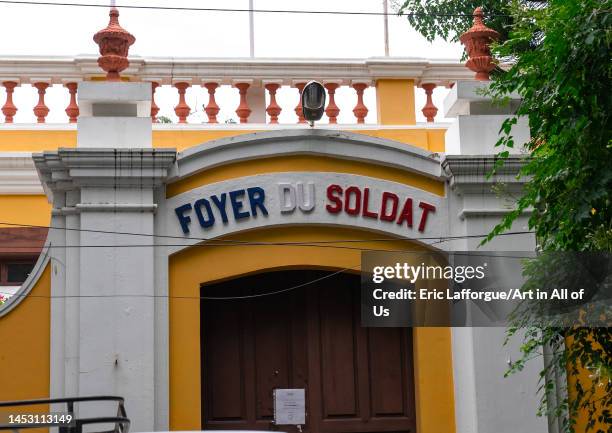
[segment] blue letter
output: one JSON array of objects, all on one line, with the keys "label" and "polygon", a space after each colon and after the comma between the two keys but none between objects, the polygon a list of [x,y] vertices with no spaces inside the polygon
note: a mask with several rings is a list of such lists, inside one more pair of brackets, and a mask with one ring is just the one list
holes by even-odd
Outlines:
[{"label": "blue letter", "polygon": [[[201,227],[206,228],[210,227],[214,224],[215,220],[210,204],[206,199],[203,198],[198,200],[194,204],[194,208],[199,221]],[[209,219],[205,219],[202,213],[202,206],[204,206],[207,214]]]},{"label": "blue letter", "polygon": [[181,226],[184,233],[185,234],[189,233],[189,228],[188,224],[189,224],[191,220],[189,216],[184,215],[185,212],[192,209],[192,207],[190,203],[188,203],[176,208],[175,211],[178,218]]},{"label": "blue letter", "polygon": [[211,195],[211,199],[215,205],[218,209],[221,215],[223,223],[227,223],[228,222],[228,218],[226,210],[226,202],[227,194],[223,192],[220,199],[215,195]]},{"label": "blue letter", "polygon": [[248,217],[251,215],[247,212],[241,212],[240,210],[243,205],[242,201],[237,199],[245,194],[245,189],[241,190],[231,191],[229,194],[234,216],[236,220]]},{"label": "blue letter", "polygon": [[268,216],[268,212],[264,204],[265,196],[265,192],[262,188],[258,187],[247,188],[250,204],[252,216],[257,216],[257,207],[260,208],[264,216]]}]

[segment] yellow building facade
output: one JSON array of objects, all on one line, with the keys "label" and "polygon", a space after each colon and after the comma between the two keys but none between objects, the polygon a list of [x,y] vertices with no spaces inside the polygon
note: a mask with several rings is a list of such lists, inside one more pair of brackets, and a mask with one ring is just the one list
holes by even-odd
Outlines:
[{"label": "yellow building facade", "polygon": [[[359,325],[359,275],[362,251],[413,252],[472,251],[507,210],[491,186],[499,180],[521,188],[514,176],[522,164],[518,155],[511,157],[508,171],[489,179],[497,133],[505,115],[485,108],[472,72],[459,62],[418,59],[132,59],[120,81],[105,79],[93,55],[66,59],[29,58],[18,61],[0,58],[1,81],[7,92],[4,115],[11,119],[11,88],[32,83],[43,100],[33,109],[39,124],[1,124],[0,134],[0,285],[13,293],[0,308],[0,401],[107,394],[124,396],[133,431],[228,429],[298,431],[298,426],[274,426],[272,400],[274,389],[288,388],[305,390],[306,431],[316,433],[408,431],[422,433],[547,431],[547,422],[535,416],[538,366],[513,381],[503,379],[507,359],[517,353],[518,347],[502,347],[503,329],[431,327],[403,328],[367,328]],[[327,91],[326,117],[312,127],[305,123],[300,103],[305,82],[319,80]],[[68,124],[45,124],[44,97],[48,85],[65,85],[69,94]],[[218,107],[213,95],[219,86],[231,86],[241,97],[236,113],[241,123],[217,123]],[[169,85],[177,91],[174,123],[158,123],[155,91]],[[281,107],[296,114],[293,124],[278,124],[275,91],[282,87],[293,90],[298,107]],[[339,110],[353,111],[356,120],[340,125],[330,98],[339,86],[352,88],[355,98]],[[208,93],[205,123],[193,122],[184,94],[197,91]],[[441,109],[449,122],[434,122],[432,90],[449,93]],[[522,232],[513,237],[513,248],[535,249],[534,234]],[[517,142],[528,139],[527,123],[518,125]],[[364,105],[364,90],[375,93],[375,107]],[[502,252],[508,245],[496,240],[486,246]],[[282,293],[258,302],[260,291]],[[425,105],[417,106],[417,93],[425,91]],[[433,121],[417,122],[420,110]]]}]

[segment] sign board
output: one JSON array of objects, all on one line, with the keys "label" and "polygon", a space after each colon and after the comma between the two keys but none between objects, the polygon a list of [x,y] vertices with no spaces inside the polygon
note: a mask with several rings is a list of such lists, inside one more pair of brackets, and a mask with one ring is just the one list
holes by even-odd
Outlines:
[{"label": "sign board", "polygon": [[274,411],[274,423],[277,425],[305,425],[305,389],[276,389],[273,391]]},{"label": "sign board", "polygon": [[356,175],[329,173],[300,173],[296,172],[253,176],[232,181],[218,183],[195,189],[168,201],[172,214],[168,220],[185,235],[199,234],[203,231],[210,235],[225,234],[233,226],[246,229],[249,224],[261,225],[267,222],[271,225],[291,221],[297,224],[311,222],[319,224],[323,221],[336,225],[344,223],[352,226],[363,224],[379,230],[395,230],[398,234],[413,236],[418,233],[430,233],[432,225],[444,220],[441,197],[429,192],[393,182]]}]

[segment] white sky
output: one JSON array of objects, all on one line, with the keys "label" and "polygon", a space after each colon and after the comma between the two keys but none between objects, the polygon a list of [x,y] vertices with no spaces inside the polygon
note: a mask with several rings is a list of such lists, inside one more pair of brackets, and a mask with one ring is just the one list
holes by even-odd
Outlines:
[{"label": "white sky", "polygon": [[[136,36],[136,43],[130,48],[130,54],[145,56],[209,57],[249,57],[249,35],[248,12],[232,12],[170,11],[135,9],[120,9],[122,26]],[[360,58],[384,55],[383,16],[279,14],[257,13],[255,17],[255,57],[305,57]],[[98,52],[92,38],[94,33],[106,26],[108,19],[107,10],[100,8],[12,5],[0,4],[0,40],[4,41],[0,55],[73,55]],[[411,28],[405,18],[389,16],[390,56],[459,59],[463,48],[458,44],[450,44],[441,40],[429,43]],[[291,0],[254,0],[255,9],[289,9],[367,11],[382,12],[382,0],[311,0],[307,2]],[[118,0],[118,6],[131,4],[153,6],[248,8],[249,0]],[[32,111],[37,99],[36,90],[25,84],[15,91],[15,102],[19,110],[14,122],[34,122]],[[47,91],[46,103],[52,109],[46,121],[66,123],[65,109],[68,99],[67,91],[60,86],[55,86]],[[237,90],[224,86],[217,93],[217,101],[222,108],[218,119],[237,118],[234,111],[238,103]],[[297,102],[297,90],[284,87],[278,93],[278,101],[283,110],[279,121],[291,123],[296,121],[293,109]],[[356,98],[353,89],[343,88],[337,92],[337,102],[341,109],[339,122],[355,123],[352,111]],[[175,118],[172,107],[177,103],[176,90],[166,86],[156,92],[156,100],[161,109],[160,114]],[[206,119],[201,110],[201,104],[207,102],[206,90],[196,86],[187,91],[187,102],[193,109],[199,105],[200,110],[189,118],[192,123],[201,122]],[[365,100],[370,112],[365,121],[374,123],[376,111],[374,89],[368,89]],[[441,120],[442,101],[448,90],[437,88],[434,92],[434,102],[440,111],[436,120]],[[420,88],[417,92],[417,121],[425,121],[419,110],[424,104],[424,93]],[[110,2],[97,0],[69,0],[73,2],[107,4]],[[2,94],[0,104],[5,100]]]}]

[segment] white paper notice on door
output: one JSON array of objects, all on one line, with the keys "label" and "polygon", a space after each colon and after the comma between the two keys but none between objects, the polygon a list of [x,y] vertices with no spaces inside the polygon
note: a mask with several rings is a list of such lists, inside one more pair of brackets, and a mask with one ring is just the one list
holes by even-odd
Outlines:
[{"label": "white paper notice on door", "polygon": [[274,423],[277,425],[305,425],[305,389],[276,389],[273,391],[274,409]]}]

